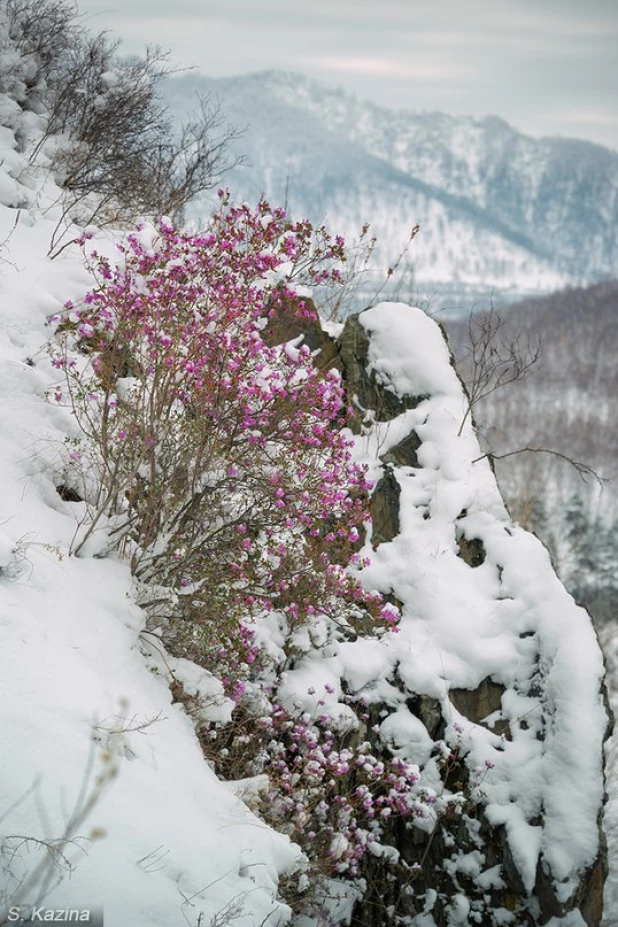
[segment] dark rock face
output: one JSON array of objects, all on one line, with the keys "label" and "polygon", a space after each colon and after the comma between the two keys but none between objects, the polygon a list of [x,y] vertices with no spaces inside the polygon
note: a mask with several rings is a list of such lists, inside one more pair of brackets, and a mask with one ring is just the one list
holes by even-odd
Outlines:
[{"label": "dark rock face", "polygon": [[[474,690],[451,688],[449,692],[449,698],[460,714],[476,724],[484,724],[486,718],[501,710],[502,702],[502,697],[505,691],[505,687],[487,678]],[[498,733],[509,737],[508,723],[500,721],[491,725],[491,729]]]},{"label": "dark rock face", "polygon": [[583,891],[579,909],[587,927],[596,927],[601,921],[603,913],[603,891],[608,872],[607,857],[606,858],[607,849],[604,845],[604,854],[597,861],[593,868],[587,873],[582,885]]},{"label": "dark rock face", "polygon": [[399,533],[400,528],[399,511],[401,488],[392,470],[387,469],[373,491],[371,502],[371,511],[373,527],[372,544],[375,550],[380,543],[392,541]]},{"label": "dark rock face", "polygon": [[474,538],[469,540],[463,535],[458,538],[459,556],[471,567],[476,567],[482,565],[485,560],[485,550],[482,540],[478,538]]},{"label": "dark rock face", "polygon": [[[580,874],[578,889],[560,902],[559,891],[541,854],[533,889],[526,885],[512,851],[505,825],[491,823],[486,813],[481,786],[475,789],[471,770],[457,744],[449,743],[450,752],[443,760],[440,773],[444,788],[468,796],[464,804],[441,818],[431,834],[402,819],[389,820],[382,842],[397,849],[400,861],[394,867],[380,858],[371,858],[366,871],[367,891],[355,906],[351,921],[352,927],[389,927],[396,924],[429,927],[451,927],[456,924],[495,927],[500,923],[514,927],[541,927],[553,917],[560,918],[578,910],[587,927],[600,927],[603,887],[607,869],[606,849],[602,834],[595,864]],[[361,433],[366,422],[390,422],[407,409],[415,409],[425,397],[400,397],[386,389],[367,368],[370,342],[361,318],[349,318],[338,343],[336,357],[327,346],[329,362],[341,368],[351,403],[359,410],[355,428]],[[382,475],[375,486],[372,503],[372,548],[395,541],[400,533],[402,488],[397,478],[397,468],[419,468],[420,436],[414,431],[381,455]],[[508,747],[514,737],[503,704],[506,686],[489,675],[473,689],[451,687],[446,702],[464,719],[496,735]],[[433,742],[444,737],[448,722],[446,703],[414,690],[411,683],[397,676],[388,681],[402,696],[409,711],[422,724]],[[467,537],[455,523],[457,554],[472,569],[485,564],[488,555],[482,537]],[[368,707],[369,719],[363,733],[378,751],[389,752],[375,732],[379,724],[393,709],[392,705],[378,702]],[[460,862],[467,859],[478,861],[483,873],[495,871],[495,877],[482,880]],[[533,681],[527,693],[543,696],[543,682]],[[531,828],[543,826],[542,815],[526,822]],[[533,632],[523,632],[520,637],[535,642]],[[521,730],[527,730],[527,720],[516,718]],[[499,578],[503,567],[497,566]]]},{"label": "dark rock face", "polygon": [[413,431],[398,444],[385,453],[381,458],[384,463],[390,463],[401,466],[419,467],[417,452],[421,445],[420,439],[415,431]]},{"label": "dark rock face", "polygon": [[271,313],[266,326],[262,333],[262,338],[267,345],[278,345],[302,336],[304,342],[313,353],[315,365],[322,371],[334,367],[341,369],[340,353],[336,342],[322,328],[315,305],[311,299],[304,299],[305,308],[304,314],[300,314],[298,304],[301,300],[286,301]]},{"label": "dark rock face", "polygon": [[338,344],[340,359],[346,382],[348,395],[352,405],[358,412],[357,428],[359,432],[364,412],[369,411],[375,414],[375,420],[383,422],[391,421],[406,410],[416,408],[425,397],[400,397],[378,382],[375,373],[368,371],[369,336],[356,315],[347,320]]}]

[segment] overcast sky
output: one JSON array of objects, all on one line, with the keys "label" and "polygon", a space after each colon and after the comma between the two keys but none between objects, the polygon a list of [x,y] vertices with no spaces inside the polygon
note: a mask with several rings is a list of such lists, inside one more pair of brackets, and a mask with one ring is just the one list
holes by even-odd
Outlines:
[{"label": "overcast sky", "polygon": [[618,0],[114,0],[77,0],[88,26],[94,30],[108,29],[123,40],[126,51],[137,52],[149,41],[170,48],[175,64],[196,67],[209,76],[226,76],[273,68],[299,71],[387,106],[481,116],[497,113],[522,131],[535,135],[558,135],[590,139],[618,149]]}]

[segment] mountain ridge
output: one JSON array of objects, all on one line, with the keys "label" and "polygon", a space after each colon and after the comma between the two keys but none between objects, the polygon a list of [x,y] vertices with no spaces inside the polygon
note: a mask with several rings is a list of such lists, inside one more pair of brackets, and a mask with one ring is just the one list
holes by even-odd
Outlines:
[{"label": "mountain ridge", "polygon": [[[246,76],[217,79],[186,75],[170,80],[164,92],[172,112],[181,116],[189,112],[198,91],[220,98],[225,118],[246,130],[236,149],[247,156],[249,164],[235,169],[227,179],[235,197],[251,199],[261,193],[316,221],[327,220],[351,240],[366,221],[370,220],[381,247],[380,272],[390,266],[413,224],[420,223],[421,233],[408,262],[408,274],[424,285],[451,285],[519,294],[548,292],[566,286],[598,282],[613,275],[618,258],[618,153],[591,142],[550,137],[538,139],[522,134],[496,115],[480,118],[387,109],[296,74],[270,70]],[[206,211],[204,200],[193,208],[193,219]]]}]

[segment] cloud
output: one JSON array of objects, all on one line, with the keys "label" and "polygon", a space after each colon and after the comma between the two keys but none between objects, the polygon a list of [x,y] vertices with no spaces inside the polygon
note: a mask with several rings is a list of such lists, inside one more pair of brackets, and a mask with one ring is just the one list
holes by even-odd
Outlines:
[{"label": "cloud", "polygon": [[407,62],[367,57],[340,57],[338,58],[325,58],[305,59],[307,65],[313,68],[345,73],[390,78],[399,78],[405,80],[451,80],[461,76],[461,70],[449,65],[437,62],[414,60]]},{"label": "cloud", "polygon": [[608,127],[611,126],[615,127],[618,121],[618,113],[616,110],[612,111],[592,110],[573,110],[562,115],[564,119],[573,123],[582,123]]}]

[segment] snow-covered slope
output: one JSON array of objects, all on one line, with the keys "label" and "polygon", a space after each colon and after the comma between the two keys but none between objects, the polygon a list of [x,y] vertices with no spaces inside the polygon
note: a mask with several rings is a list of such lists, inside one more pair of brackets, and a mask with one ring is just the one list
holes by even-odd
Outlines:
[{"label": "snow-covered slope", "polygon": [[[18,68],[7,93],[0,92],[0,514],[0,737],[3,747],[0,762],[0,923],[14,922],[16,909],[45,904],[46,909],[105,909],[105,923],[113,927],[168,927],[172,924],[277,924],[287,922],[290,910],[277,899],[279,874],[296,865],[301,852],[251,813],[232,788],[219,781],[204,760],[192,723],[180,704],[173,704],[170,683],[179,681],[187,694],[200,693],[213,718],[226,719],[233,704],[223,696],[221,684],[196,666],[170,657],[148,643],[142,611],[134,605],[129,567],[118,560],[71,557],[70,547],[85,509],[64,493],[66,444],[76,428],[70,412],[46,400],[59,378],[44,347],[51,333],[47,320],[67,299],[80,297],[92,282],[78,248],[68,249],[53,261],[48,256],[51,243],[76,233],[63,222],[60,192],[54,185],[47,156],[54,146],[50,138],[35,159],[29,157],[45,126],[45,117],[18,103],[23,91]],[[99,235],[99,247],[109,247],[109,238]],[[4,56],[3,79],[11,75]]]},{"label": "snow-covered slope", "polygon": [[[399,633],[342,634],[337,622],[324,618],[310,632],[301,626],[293,659],[276,662],[281,698],[291,711],[345,720],[353,737],[371,737],[384,758],[394,755],[419,767],[419,787],[402,800],[420,804],[413,819],[396,818],[398,835],[374,859],[401,859],[421,881],[403,898],[412,927],[453,927],[481,916],[486,924],[591,925],[598,921],[593,893],[603,862],[597,823],[602,801],[602,745],[607,719],[601,691],[602,659],[589,621],[555,578],[546,552],[532,536],[512,527],[470,424],[459,433],[467,404],[438,327],[419,311],[400,304],[385,304],[362,315],[347,343],[347,376],[364,361],[353,346],[367,338],[365,377],[397,413],[384,417],[380,403],[357,434],[356,451],[376,481],[376,505],[389,485],[397,500],[397,524],[367,526],[365,581],[402,604]],[[280,877],[299,867],[300,850],[269,827],[239,799],[252,783],[221,782],[206,763],[191,719],[171,691],[201,695],[201,709],[212,722],[226,722],[232,707],[218,680],[193,664],[171,657],[148,632],[127,563],[118,552],[92,544],[74,557],[72,541],[89,513],[69,492],[74,417],[60,401],[49,402],[60,376],[44,346],[53,333],[47,321],[67,299],[78,300],[93,283],[77,249],[69,245],[52,261],[47,252],[62,212],[44,157],[28,163],[28,132],[39,132],[38,118],[3,97],[3,153],[0,188],[0,721],[3,749],[0,761],[0,907],[39,904],[55,910],[105,907],[106,927],[168,927],[173,924],[252,927],[290,924],[293,914],[280,897]],[[370,907],[381,882],[356,888],[368,896],[353,910],[356,924],[387,924],[389,907]],[[275,662],[282,645],[273,617],[257,620],[257,631]],[[92,230],[98,248],[108,249],[114,236]],[[296,918],[296,927],[317,927],[323,917]],[[440,860],[423,870],[431,851]]]},{"label": "snow-covered slope", "polygon": [[[270,72],[219,80],[187,76],[171,80],[165,92],[174,112],[185,113],[195,105],[196,92],[208,92],[221,99],[226,119],[247,130],[236,147],[247,156],[247,163],[227,177],[236,196],[253,199],[263,193],[318,221],[325,219],[351,239],[367,221],[379,240],[382,270],[394,262],[415,222],[422,230],[409,253],[409,279],[412,271],[422,292],[431,293],[432,283],[444,294],[446,283],[459,292],[501,290],[523,292],[550,291],[568,283],[600,279],[613,274],[618,254],[617,226],[618,155],[593,144],[559,139],[534,139],[518,133],[501,120],[493,117],[481,121],[435,113],[395,112],[364,102],[295,74]],[[408,279],[408,298],[415,293]]]}]

